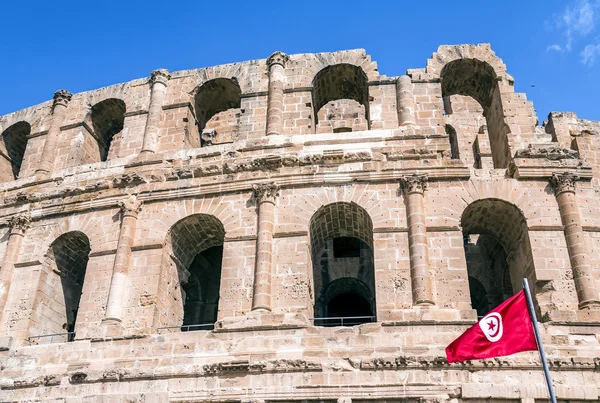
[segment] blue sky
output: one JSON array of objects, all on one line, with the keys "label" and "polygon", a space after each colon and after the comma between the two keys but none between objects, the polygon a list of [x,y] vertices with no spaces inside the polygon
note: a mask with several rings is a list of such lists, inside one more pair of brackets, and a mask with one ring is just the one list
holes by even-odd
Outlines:
[{"label": "blue sky", "polygon": [[574,111],[582,118],[600,120],[600,0],[490,1],[472,0],[419,2],[389,1],[270,1],[144,1],[130,0],[94,2],[65,0],[58,2],[33,0],[25,2],[9,1],[3,3],[0,26],[0,115],[49,100],[56,89],[65,88],[75,93],[147,76],[155,68],[166,68],[173,71],[268,57],[276,49],[290,54],[365,48],[378,64],[380,73],[390,76],[404,74],[408,68],[424,67],[427,60],[440,44],[478,43],[489,42],[515,79],[516,90],[527,94],[534,102],[540,121],[544,121],[550,111]]}]

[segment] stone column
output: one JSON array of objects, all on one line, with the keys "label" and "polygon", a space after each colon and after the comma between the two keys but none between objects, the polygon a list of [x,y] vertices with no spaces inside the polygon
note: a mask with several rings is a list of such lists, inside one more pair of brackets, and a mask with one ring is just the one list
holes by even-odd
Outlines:
[{"label": "stone column", "polygon": [[284,98],[283,92],[284,78],[284,69],[285,65],[289,59],[288,55],[279,51],[272,54],[267,60],[269,82],[268,91],[267,122],[267,135],[278,134],[282,134],[283,128]]},{"label": "stone column", "polygon": [[279,195],[279,187],[273,182],[268,183],[253,185],[254,196],[257,202],[258,218],[257,240],[255,264],[255,270],[253,290],[252,311],[262,310],[271,311],[271,290],[273,237],[275,213],[275,200]]},{"label": "stone column", "polygon": [[575,188],[575,183],[580,177],[568,172],[563,173],[553,173],[551,181],[554,186],[557,200],[564,229],[569,256],[575,285],[579,303],[579,309],[600,309],[600,303],[596,283],[592,273],[586,242],[581,223],[576,199]]},{"label": "stone column", "polygon": [[52,118],[44,144],[42,154],[37,168],[35,172],[37,174],[47,174],[51,172],[53,167],[60,136],[60,128],[64,120],[66,113],[67,106],[73,95],[68,90],[59,90],[55,92],[53,99]]},{"label": "stone column", "polygon": [[153,154],[156,152],[158,145],[158,138],[159,124],[162,113],[162,108],[166,92],[168,82],[171,77],[167,69],[159,69],[152,72],[150,80],[151,88],[151,94],[147,120],[144,132],[143,144],[141,154]]},{"label": "stone column", "polygon": [[138,214],[141,208],[141,202],[133,195],[128,198],[119,202],[119,205],[121,209],[122,219],[117,248],[114,263],[105,316],[105,320],[111,320],[121,322],[122,318],[122,308],[124,296],[126,292],[128,272],[131,258],[131,250],[133,245],[137,222]]},{"label": "stone column", "polygon": [[415,108],[413,94],[412,79],[407,75],[403,75],[398,78],[396,82],[397,109],[398,115],[399,126],[415,125],[415,118],[414,114]]},{"label": "stone column", "polygon": [[401,180],[401,185],[405,195],[408,225],[409,245],[409,250],[411,269],[411,277],[413,301],[413,305],[435,305],[433,299],[429,265],[428,246],[428,242],[426,230],[426,225],[424,201],[424,192],[427,186],[428,175],[422,175],[417,174],[410,176],[404,176]]},{"label": "stone column", "polygon": [[26,229],[30,227],[31,219],[29,213],[23,213],[11,217],[8,222],[10,230],[7,246],[3,261],[0,267],[0,315],[3,315],[5,307],[14,273],[14,264],[17,262],[21,249],[22,242],[25,234]]}]

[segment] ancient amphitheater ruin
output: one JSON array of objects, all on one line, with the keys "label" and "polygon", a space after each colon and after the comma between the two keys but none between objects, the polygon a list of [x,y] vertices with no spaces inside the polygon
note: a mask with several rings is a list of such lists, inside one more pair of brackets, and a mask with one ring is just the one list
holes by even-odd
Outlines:
[{"label": "ancient amphitheater ruin", "polygon": [[76,95],[60,89],[50,101],[0,117],[0,234],[0,400],[6,402],[133,402],[286,403],[515,402],[530,403],[547,401],[543,375],[535,351],[499,359],[447,364],[443,348],[483,315],[520,289],[523,276],[530,280],[559,402],[598,402],[600,380],[600,122],[579,119],[574,113],[552,113],[539,125],[532,103],[514,89],[514,79],[488,45],[441,46],[425,64],[399,77],[384,77],[364,50],[292,55],[276,52],[266,59],[176,72],[157,69],[147,77]]}]

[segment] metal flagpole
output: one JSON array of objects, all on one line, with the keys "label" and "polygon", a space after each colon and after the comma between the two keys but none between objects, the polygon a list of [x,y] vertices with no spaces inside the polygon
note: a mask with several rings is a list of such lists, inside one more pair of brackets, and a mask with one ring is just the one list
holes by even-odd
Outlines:
[{"label": "metal flagpole", "polygon": [[529,314],[532,323],[540,357],[544,372],[549,394],[550,400],[551,403],[556,403],[556,399],[552,382],[549,370],[547,363],[546,356],[540,334],[530,291],[527,279],[523,277],[523,288],[525,292]]}]

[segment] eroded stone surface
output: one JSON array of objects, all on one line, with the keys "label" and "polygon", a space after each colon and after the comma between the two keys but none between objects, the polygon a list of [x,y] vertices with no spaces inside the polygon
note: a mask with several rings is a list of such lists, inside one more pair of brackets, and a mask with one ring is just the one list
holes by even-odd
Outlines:
[{"label": "eroded stone surface", "polygon": [[177,72],[156,69],[149,77],[80,94],[59,90],[51,101],[0,117],[0,258],[0,400],[14,402],[281,402],[290,400],[320,402],[533,402],[547,398],[537,353],[449,365],[443,348],[486,312],[520,289],[522,277],[529,278],[559,401],[597,402],[600,384],[600,283],[600,122],[578,119],[574,113],[555,112],[539,127],[532,103],[513,89],[514,80],[489,45],[440,46],[423,67],[399,77],[384,77],[364,50],[292,55],[276,52],[266,59]]}]

